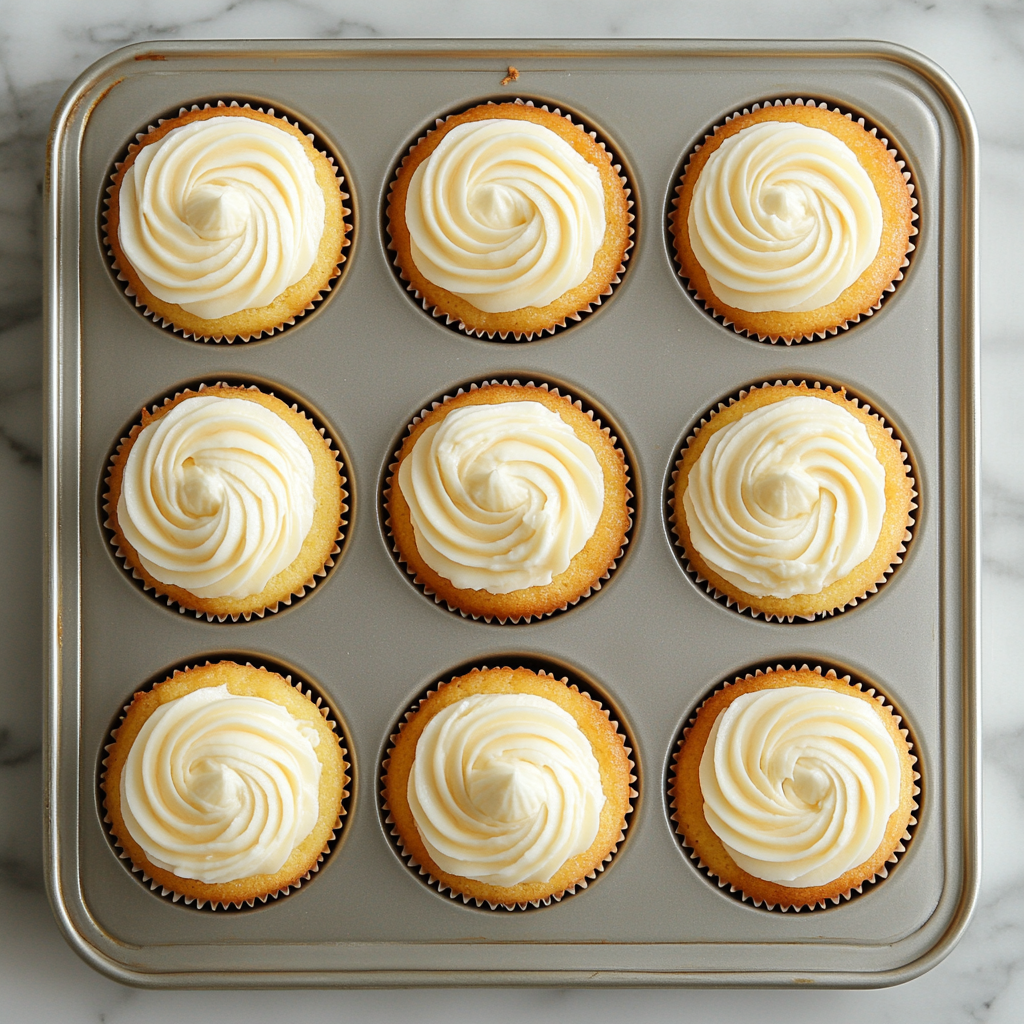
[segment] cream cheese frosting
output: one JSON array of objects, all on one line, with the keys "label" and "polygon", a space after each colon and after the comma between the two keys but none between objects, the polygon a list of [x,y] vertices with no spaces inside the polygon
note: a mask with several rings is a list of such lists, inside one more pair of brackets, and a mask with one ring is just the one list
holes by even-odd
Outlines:
[{"label": "cream cheese frosting", "polygon": [[433,717],[420,736],[408,784],[408,800],[419,834],[436,864],[445,872],[500,886],[549,881],[567,860],[588,850],[597,835],[604,798],[598,763],[589,742],[571,715],[552,701],[533,694],[473,694],[450,705]]},{"label": "cream cheese frosting", "polygon": [[134,741],[120,777],[121,810],[127,830],[153,864],[182,877],[217,884],[279,871],[297,846],[311,833],[318,819],[320,764],[314,748],[321,742],[315,726],[292,717],[286,709],[264,698],[230,694],[226,685],[198,689],[158,707],[146,721]]},{"label": "cream cheese frosting", "polygon": [[117,508],[118,525],[146,569],[157,580],[183,588],[199,598],[241,598],[260,593],[271,578],[295,561],[312,524],[316,503],[314,492],[315,469],[311,453],[292,426],[276,413],[255,402],[242,399],[198,395],[179,402],[167,414],[149,423],[137,436],[126,461]]},{"label": "cream cheese frosting", "polygon": [[118,239],[123,252],[151,294],[207,320],[267,305],[308,273],[316,258],[325,225],[326,204],[311,161],[299,139],[269,123],[243,116],[222,116],[188,123],[173,129],[156,142],[143,146],[122,178],[118,199]]},{"label": "cream cheese frosting", "polygon": [[816,594],[851,571],[872,553],[880,535],[885,506],[885,473],[864,424],[836,403],[809,396],[793,396],[751,411],[714,433],[689,471],[682,502],[691,543],[708,565],[717,573],[747,594],[787,598],[800,594]]},{"label": "cream cheese frosting", "polygon": [[706,161],[694,187],[687,220],[690,245],[716,296],[729,305],[750,312],[802,312],[830,304],[871,265],[879,249],[883,220],[881,202],[870,178],[849,146],[827,131],[792,122],[763,121],[748,126],[724,140]]},{"label": "cream cheese frosting", "polygon": [[516,401],[490,405],[471,405],[454,409],[439,423],[426,428],[399,467],[399,486],[409,508],[418,553],[429,566],[457,587],[503,594],[535,586],[545,586],[562,573],[595,532],[604,504],[604,475],[593,451],[559,415],[538,402]]},{"label": "cream cheese frosting", "polygon": [[827,884],[870,858],[881,842],[890,816],[899,807],[901,766],[896,746],[874,708],[860,698],[817,687],[793,686],[740,694],[716,720],[706,742],[699,769],[705,819],[739,867],[755,877],[796,889]]},{"label": "cream cheese frosting", "polygon": [[529,306],[543,307],[586,280],[605,233],[604,197],[600,172],[552,130],[526,120],[497,118],[461,124],[449,130],[435,150],[415,169],[408,191],[405,212],[414,264],[428,280],[458,295],[484,312],[506,312]]}]

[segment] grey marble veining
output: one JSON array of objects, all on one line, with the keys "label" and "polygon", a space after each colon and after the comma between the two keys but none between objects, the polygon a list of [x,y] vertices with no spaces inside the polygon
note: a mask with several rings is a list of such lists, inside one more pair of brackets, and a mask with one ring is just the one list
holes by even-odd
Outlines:
[{"label": "grey marble veining", "polygon": [[[1017,385],[1024,377],[1018,298],[1024,285],[1024,3],[1019,0],[843,0],[782,0],[770,5],[744,0],[707,3],[598,0],[536,0],[511,6],[495,0],[361,3],[324,0],[108,0],[45,0],[32,4],[5,1],[0,7],[0,598],[0,912],[0,1015],[4,1021],[269,1021],[302,1014],[310,1021],[346,1019],[569,1020],[819,1021],[1017,1022],[1024,1016],[1024,686],[1019,684],[1024,606],[1024,467],[1021,460],[1024,412]],[[883,38],[914,47],[940,63],[960,84],[975,112],[982,140],[983,480],[984,518],[983,619],[986,830],[983,893],[974,921],[960,946],[935,971],[900,988],[875,992],[652,992],[146,993],[123,988],[93,973],[63,944],[46,904],[40,871],[41,510],[41,202],[43,159],[50,114],[70,80],[111,48],[142,39],[257,37],[369,36],[663,36]]]}]

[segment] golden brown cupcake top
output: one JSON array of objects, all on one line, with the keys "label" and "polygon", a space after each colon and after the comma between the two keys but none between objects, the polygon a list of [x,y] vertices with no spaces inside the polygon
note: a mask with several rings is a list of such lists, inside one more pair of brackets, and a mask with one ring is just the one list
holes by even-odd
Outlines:
[{"label": "golden brown cupcake top", "polygon": [[389,230],[403,276],[432,307],[460,320],[466,330],[521,334],[552,328],[607,295],[629,248],[629,200],[606,149],[583,130],[555,112],[521,103],[485,104],[447,119],[415,146],[400,168],[389,202]]},{"label": "golden brown cupcake top", "polygon": [[148,571],[160,581],[181,587],[201,598],[243,598],[260,592],[271,578],[294,561],[311,526],[315,508],[315,468],[312,455],[294,428],[274,410],[232,395],[216,395],[203,392],[178,403],[163,416],[147,424],[137,436],[125,463],[117,509],[118,525]]},{"label": "golden brown cupcake top", "polygon": [[518,903],[559,894],[598,870],[621,838],[631,795],[631,763],[617,726],[596,701],[560,680],[522,668],[480,668],[440,686],[421,703],[394,738],[385,781],[385,795],[403,850],[454,891],[498,903]]},{"label": "golden brown cupcake top", "polygon": [[426,428],[401,464],[397,478],[409,508],[419,552],[428,565],[460,589],[483,590],[495,595],[547,584],[564,570],[593,534],[604,505],[604,478],[594,451],[557,412],[534,400],[511,401],[498,404],[463,406]]},{"label": "golden brown cupcake top", "polygon": [[898,717],[877,695],[835,675],[808,668],[780,668],[750,675],[720,689],[701,706],[678,754],[674,793],[679,831],[712,873],[755,899],[795,906],[845,894],[874,877],[903,845],[916,803],[916,761]]},{"label": "golden brown cupcake top", "polygon": [[847,116],[812,104],[770,105],[734,117],[716,129],[691,158],[683,177],[674,223],[676,247],[683,274],[707,306],[744,331],[792,340],[835,329],[876,307],[882,295],[898,277],[911,243],[913,201],[900,165],[880,139]]},{"label": "golden brown cupcake top", "polygon": [[810,616],[832,610],[865,596],[898,561],[907,535],[914,490],[901,445],[877,415],[839,390],[779,382],[754,388],[712,415],[689,441],[680,462],[673,495],[676,529],[691,565],[719,591],[765,614]]},{"label": "golden brown cupcake top", "polygon": [[324,569],[337,547],[346,497],[337,457],[325,436],[299,409],[253,387],[213,386],[185,391],[143,415],[112,459],[106,506],[119,553],[146,584],[184,607],[212,615],[249,616],[303,591]]},{"label": "golden brown cupcake top", "polygon": [[497,383],[463,392],[435,407],[413,426],[400,451],[389,497],[390,524],[403,560],[433,592],[467,613],[508,617],[547,614],[578,598],[609,570],[620,553],[630,523],[624,459],[605,428],[564,396],[540,386]]},{"label": "golden brown cupcake top", "polygon": [[137,693],[109,748],[103,785],[113,833],[135,866],[175,893],[224,902],[264,897],[294,883],[310,871],[337,827],[348,769],[333,726],[310,699],[275,672],[229,661],[180,670],[148,691]]},{"label": "golden brown cupcake top", "polygon": [[257,109],[222,104],[183,111],[139,138],[115,172],[105,229],[118,269],[140,304],[150,313],[195,337],[245,338],[272,332],[302,313],[328,287],[347,244],[344,199],[333,161],[316,149],[309,137],[286,119]]}]

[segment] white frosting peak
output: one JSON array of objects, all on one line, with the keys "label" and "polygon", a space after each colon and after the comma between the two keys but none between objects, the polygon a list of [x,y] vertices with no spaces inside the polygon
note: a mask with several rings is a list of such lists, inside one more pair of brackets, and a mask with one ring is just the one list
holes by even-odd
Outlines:
[{"label": "white frosting peak", "polygon": [[883,221],[881,204],[871,179],[849,147],[827,131],[791,122],[764,121],[750,125],[724,140],[702,168],[692,194],[687,224],[691,250],[707,275],[715,295],[730,306],[750,312],[812,310],[831,303],[864,272],[878,253]]},{"label": "white frosting peak", "polygon": [[146,721],[132,745],[120,777],[121,809],[127,830],[152,863],[181,877],[217,884],[279,871],[297,846],[312,832],[318,817],[321,766],[314,749],[321,740],[315,727],[290,715],[286,709],[265,698],[230,694],[227,685],[198,689],[158,707]]},{"label": "white frosting peak", "polygon": [[308,273],[317,255],[325,223],[326,204],[311,161],[301,142],[285,130],[246,116],[221,116],[177,126],[156,142],[143,146],[122,179],[118,199],[118,238],[124,254],[152,295],[205,319],[214,319],[269,304]]},{"label": "white frosting peak", "polygon": [[179,586],[200,598],[243,598],[261,592],[270,579],[296,560],[312,524],[316,503],[314,493],[315,467],[309,450],[291,425],[265,406],[244,399],[200,395],[181,401],[165,415],[149,423],[136,438],[125,465],[117,511],[118,525],[146,569],[158,581]]},{"label": "white frosting peak", "polygon": [[898,752],[877,711],[863,699],[820,687],[799,685],[751,692],[738,696],[714,722],[698,767],[705,819],[739,866],[753,876],[793,888],[824,885],[870,858],[881,843],[890,815],[899,807],[901,768]]},{"label": "white frosting peak", "polygon": [[498,404],[465,406],[450,411],[441,422],[425,429],[401,464],[398,475],[401,492],[408,504],[418,553],[433,570],[459,588],[501,594],[551,583],[553,577],[564,571],[593,534],[604,506],[604,476],[595,454],[556,413],[536,401],[515,401]]},{"label": "white frosting peak", "polygon": [[430,281],[463,298],[484,312],[505,312],[529,306],[543,307],[587,279],[605,234],[604,198],[600,172],[552,130],[526,120],[496,118],[460,124],[449,130],[435,150],[415,169],[408,191],[405,212],[415,266]]},{"label": "white frosting peak", "polygon": [[407,789],[408,800],[420,836],[437,865],[446,872],[496,885],[511,886],[526,881],[547,882],[567,860],[587,850],[596,837],[605,800],[598,763],[588,741],[571,715],[552,701],[530,694],[475,694],[449,705],[431,719],[419,739]]},{"label": "white frosting peak", "polygon": [[717,573],[749,595],[788,598],[800,594],[816,594],[851,571],[872,553],[880,535],[885,506],[885,473],[864,424],[845,409],[828,400],[807,396],[795,396],[755,409],[714,433],[689,471],[682,502],[691,543],[708,565]]}]

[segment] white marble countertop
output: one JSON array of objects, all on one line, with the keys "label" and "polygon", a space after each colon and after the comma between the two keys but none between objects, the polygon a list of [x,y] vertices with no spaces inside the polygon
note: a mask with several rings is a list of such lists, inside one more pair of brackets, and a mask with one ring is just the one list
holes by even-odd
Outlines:
[{"label": "white marble countertop", "polygon": [[[0,468],[0,749],[0,1017],[7,1022],[37,1021],[170,1022],[188,1018],[212,1022],[357,1019],[589,1021],[607,1020],[832,1021],[1018,1022],[1024,1017],[1024,691],[1018,680],[1024,610],[1024,472],[1015,440],[1024,427],[1024,407],[1014,387],[1024,376],[1018,309],[1024,263],[1024,4],[1021,0],[718,0],[714,3],[686,0],[532,0],[514,5],[490,0],[344,2],[339,0],[55,0],[0,4]],[[935,60],[958,81],[975,113],[982,143],[981,283],[983,372],[985,849],[983,890],[975,918],[958,948],[930,974],[900,987],[878,991],[652,991],[154,992],[127,989],[89,970],[62,941],[47,904],[41,873],[41,580],[41,199],[45,143],[51,112],[68,84],[93,61],[117,46],[145,39],[395,36],[581,36],[880,38],[911,46]]]}]

